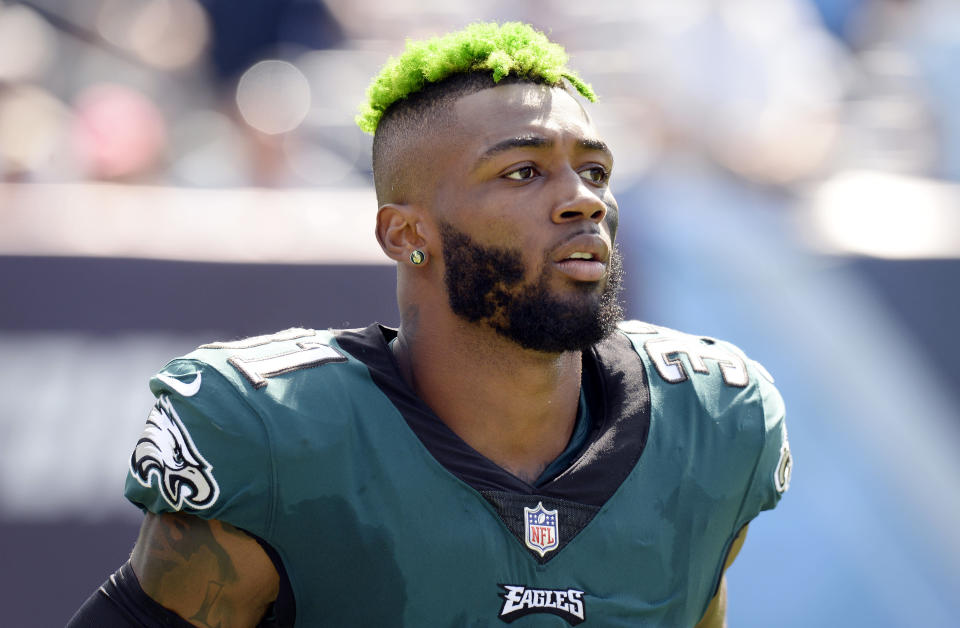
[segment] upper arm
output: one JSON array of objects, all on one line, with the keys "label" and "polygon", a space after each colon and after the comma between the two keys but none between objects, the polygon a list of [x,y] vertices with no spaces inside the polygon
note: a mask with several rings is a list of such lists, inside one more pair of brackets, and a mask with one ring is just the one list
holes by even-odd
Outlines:
[{"label": "upper arm", "polygon": [[158,515],[147,513],[131,558],[131,564],[143,590],[157,602],[199,627],[239,628],[256,626],[278,594],[280,578],[268,555],[255,539],[238,528],[216,520],[205,520],[191,515],[167,513]]},{"label": "upper arm", "polygon": [[727,597],[725,571],[735,559],[741,549],[747,533],[747,526],[744,526],[735,538],[728,553],[724,566],[724,572],[721,576],[719,587],[703,616],[694,628],[726,628],[726,605]]}]

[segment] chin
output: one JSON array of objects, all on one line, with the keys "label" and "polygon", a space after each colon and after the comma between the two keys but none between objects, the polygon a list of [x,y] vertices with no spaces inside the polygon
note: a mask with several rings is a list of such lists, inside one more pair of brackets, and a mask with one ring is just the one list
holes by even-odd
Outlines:
[{"label": "chin", "polygon": [[602,299],[607,287],[607,278],[601,280],[585,282],[581,281],[572,282],[568,281],[563,282],[563,285],[554,287],[549,291],[550,297],[556,300],[570,303],[574,303],[586,300],[590,300],[597,303]]}]

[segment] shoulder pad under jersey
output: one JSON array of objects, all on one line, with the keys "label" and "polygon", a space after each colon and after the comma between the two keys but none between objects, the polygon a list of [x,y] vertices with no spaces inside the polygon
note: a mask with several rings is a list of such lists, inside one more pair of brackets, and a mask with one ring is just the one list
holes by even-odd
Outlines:
[{"label": "shoulder pad under jersey", "polygon": [[[146,426],[131,455],[125,493],[128,499],[150,512],[185,512],[206,518],[220,519],[256,533],[270,528],[275,499],[273,430],[268,426],[283,395],[292,395],[289,380],[302,370],[333,362],[346,362],[348,357],[331,343],[333,332],[291,328],[280,333],[237,341],[205,344],[186,356],[173,360],[151,379],[150,387],[157,400],[147,419]],[[322,378],[313,378],[314,388],[322,388]]]},{"label": "shoulder pad under jersey", "polygon": [[694,399],[701,408],[704,419],[728,430],[734,437],[742,430],[754,435],[756,444],[753,449],[756,460],[743,508],[743,518],[747,521],[762,510],[773,508],[789,485],[792,468],[792,463],[785,422],[785,406],[772,377],[761,364],[749,358],[736,345],[709,337],[690,334],[638,321],[624,321],[618,327],[629,339],[647,367],[651,386],[673,393],[670,398]]}]

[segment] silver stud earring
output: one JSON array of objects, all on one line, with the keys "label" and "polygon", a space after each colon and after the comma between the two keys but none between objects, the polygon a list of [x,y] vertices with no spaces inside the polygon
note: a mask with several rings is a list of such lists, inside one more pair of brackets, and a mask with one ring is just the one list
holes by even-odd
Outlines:
[{"label": "silver stud earring", "polygon": [[413,251],[410,255],[410,261],[415,265],[421,265],[425,260],[425,254],[420,250],[418,249]]}]

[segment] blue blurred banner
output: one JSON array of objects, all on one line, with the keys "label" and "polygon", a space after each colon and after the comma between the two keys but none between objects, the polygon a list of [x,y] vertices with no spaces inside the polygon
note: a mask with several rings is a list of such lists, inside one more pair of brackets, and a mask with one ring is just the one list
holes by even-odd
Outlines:
[{"label": "blue blurred banner", "polygon": [[960,588],[960,494],[956,489],[960,464],[955,452],[960,439],[957,337],[950,330],[960,311],[960,258],[930,262],[878,260],[813,254],[798,239],[796,216],[789,210],[795,198],[747,185],[716,171],[659,170],[619,197],[621,206],[629,208],[621,234],[628,261],[632,306],[654,322],[733,341],[772,372],[787,403],[787,422],[795,464],[791,488],[775,511],[762,514],[750,528],[749,539],[730,573],[730,622],[737,626],[952,626],[960,610],[956,593]]}]

